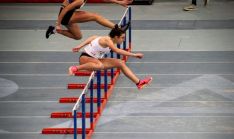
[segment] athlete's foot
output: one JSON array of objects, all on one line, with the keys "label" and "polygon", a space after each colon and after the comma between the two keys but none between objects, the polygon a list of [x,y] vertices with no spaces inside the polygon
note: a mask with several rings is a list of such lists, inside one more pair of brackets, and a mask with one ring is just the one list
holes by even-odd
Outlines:
[{"label": "athlete's foot", "polygon": [[69,66],[68,73],[70,76],[72,75],[75,75],[75,71],[76,73],[78,69],[76,66],[71,66],[70,68]]},{"label": "athlete's foot", "polygon": [[140,82],[136,84],[138,89],[140,90],[149,84],[150,84],[150,82],[154,79],[151,77],[146,77],[146,78],[139,81]]},{"label": "athlete's foot", "polygon": [[121,25],[121,29],[125,32],[127,29],[128,31],[129,26],[130,28],[131,22],[129,21],[128,23],[122,26]]},{"label": "athlete's foot", "polygon": [[46,32],[46,38],[48,39],[50,35],[55,34],[54,31],[55,27],[53,26],[49,26]]}]

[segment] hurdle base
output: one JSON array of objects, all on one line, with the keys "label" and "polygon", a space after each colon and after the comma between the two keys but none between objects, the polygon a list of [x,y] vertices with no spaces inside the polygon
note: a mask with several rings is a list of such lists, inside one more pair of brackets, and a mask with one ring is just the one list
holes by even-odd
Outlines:
[{"label": "hurdle base", "polygon": [[[78,99],[78,97],[63,97],[65,98],[60,98],[59,103],[76,103]],[[86,102],[85,100],[86,103],[91,103],[91,98],[86,98]],[[93,98],[93,103],[98,103],[98,98]],[[105,98],[101,98],[101,102],[102,104]]]},{"label": "hurdle base", "polygon": [[[75,83],[71,83],[69,84],[68,84],[67,88],[70,89],[84,89],[86,85],[87,84],[79,84]],[[97,84],[93,84],[93,89],[97,89]],[[103,85],[102,83],[100,87],[102,88],[100,89],[102,89],[106,88],[105,87],[104,83]],[[107,88],[108,86],[108,90],[110,88],[112,84],[108,84]]]},{"label": "hurdle base", "polygon": [[[74,128],[45,128],[42,130],[42,134],[74,134]],[[82,134],[82,128],[77,128],[77,134]],[[89,133],[93,131],[89,128],[86,128],[86,134],[91,134]]]},{"label": "hurdle base", "polygon": [[[54,112],[52,113],[51,114],[51,118],[74,118],[73,114],[71,113],[73,112]],[[85,117],[88,118],[90,118],[91,114],[92,113],[88,112],[86,114],[85,112]],[[82,113],[80,112],[77,113],[77,118],[82,118]],[[93,113],[95,119],[98,115],[98,114],[96,111],[95,113]]]}]

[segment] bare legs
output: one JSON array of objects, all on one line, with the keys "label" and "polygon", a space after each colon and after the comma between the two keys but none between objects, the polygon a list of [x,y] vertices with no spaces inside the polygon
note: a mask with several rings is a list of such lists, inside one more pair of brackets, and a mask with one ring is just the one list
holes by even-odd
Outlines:
[{"label": "bare legs", "polygon": [[80,30],[80,28],[77,23],[81,23],[85,22],[94,21],[100,24],[101,25],[112,29],[116,25],[107,19],[95,13],[88,12],[84,11],[77,11],[73,13],[73,15],[70,20],[69,25],[66,26],[68,30],[57,30],[58,33],[73,39],[80,40],[82,38],[82,34]]},{"label": "bare legs", "polygon": [[79,28],[78,24],[70,24],[66,26],[68,30],[57,30],[57,34],[58,33],[68,37],[76,40],[80,40],[82,38],[82,34],[80,30],[80,26]]},{"label": "bare legs", "polygon": [[113,58],[109,58],[97,59],[89,57],[83,56],[80,59],[80,65],[76,66],[78,70],[91,70],[89,71],[98,70],[114,68],[120,68],[120,69],[129,79],[135,83],[135,84],[139,82],[139,78],[130,70],[122,60],[117,59]]},{"label": "bare legs", "polygon": [[120,68],[120,69],[125,75],[126,76],[135,83],[135,84],[139,82],[139,78],[137,78],[135,74],[130,70],[122,60],[111,58],[104,58],[106,59],[102,59],[100,60],[104,66],[105,69],[115,68],[114,67]]},{"label": "bare legs", "polygon": [[113,27],[114,29],[115,24],[113,23],[109,20],[98,14],[85,11],[75,11],[73,15],[70,22],[73,23],[81,23],[85,22],[94,21],[100,24],[101,25],[112,29]]}]

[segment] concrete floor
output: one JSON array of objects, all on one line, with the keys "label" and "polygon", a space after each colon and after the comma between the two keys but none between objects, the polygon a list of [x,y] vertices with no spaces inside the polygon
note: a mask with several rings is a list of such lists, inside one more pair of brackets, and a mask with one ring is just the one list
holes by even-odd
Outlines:
[{"label": "concrete floor", "polygon": [[[234,1],[211,1],[208,7],[203,7],[199,1],[198,11],[188,12],[182,11],[182,7],[190,3],[186,1],[168,2],[155,1],[152,6],[133,6],[133,51],[143,52],[145,56],[142,60],[130,58],[127,64],[139,77],[152,76],[154,79],[150,86],[141,91],[137,90],[134,84],[121,74],[114,91],[106,107],[93,135],[92,139],[143,139],[222,139],[234,139],[234,133],[234,33],[234,13]],[[45,127],[58,127],[71,126],[71,120],[65,119],[50,119],[50,113],[56,111],[70,111],[74,104],[58,104],[59,97],[79,95],[80,91],[66,89],[66,84],[72,82],[82,83],[87,81],[87,77],[67,77],[67,67],[76,63],[78,55],[71,52],[71,48],[75,46],[80,42],[58,35],[53,36],[48,40],[44,38],[45,28],[55,22],[59,4],[0,4],[0,43],[0,139],[7,139],[71,139],[73,135],[41,135],[41,129]],[[125,9],[111,4],[87,4],[83,10],[95,11],[117,23]],[[91,35],[105,35],[109,30],[94,23],[81,24],[84,39]]]}]

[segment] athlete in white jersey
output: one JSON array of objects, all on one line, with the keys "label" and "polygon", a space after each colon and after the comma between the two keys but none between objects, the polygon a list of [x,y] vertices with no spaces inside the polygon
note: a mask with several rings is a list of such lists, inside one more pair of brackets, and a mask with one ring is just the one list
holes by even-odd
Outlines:
[{"label": "athlete in white jersey", "polygon": [[[90,21],[95,21],[100,24],[111,29],[114,28],[115,24],[107,19],[95,13],[80,10],[81,7],[83,7],[87,0],[64,0],[63,4],[61,6],[60,10],[56,24],[56,27],[53,26],[49,26],[46,32],[46,38],[48,39],[51,34],[55,34],[55,28],[56,28],[56,32],[63,35],[76,40],[80,40],[82,38],[82,34],[80,30],[80,28],[77,23],[89,22]],[[105,1],[115,3],[126,7],[128,4],[132,3],[133,0],[103,0]],[[62,25],[63,25],[68,29],[64,30],[62,29]]]},{"label": "athlete in white jersey", "polygon": [[125,32],[116,25],[114,29],[112,29],[108,36],[93,36],[89,38],[73,49],[73,52],[77,52],[82,48],[84,47],[84,50],[80,56],[79,61],[80,61],[80,65],[74,66],[69,67],[69,75],[74,75],[74,73],[80,70],[87,70],[91,71],[107,69],[114,68],[118,68],[132,81],[137,85],[138,89],[141,89],[152,81],[152,77],[148,77],[142,80],[139,79],[127,66],[122,60],[114,58],[102,58],[102,55],[110,52],[110,50],[124,56],[130,56],[138,58],[142,58],[144,54],[140,53],[133,53],[120,49],[116,46],[116,44],[120,44],[124,41],[125,37]]}]

